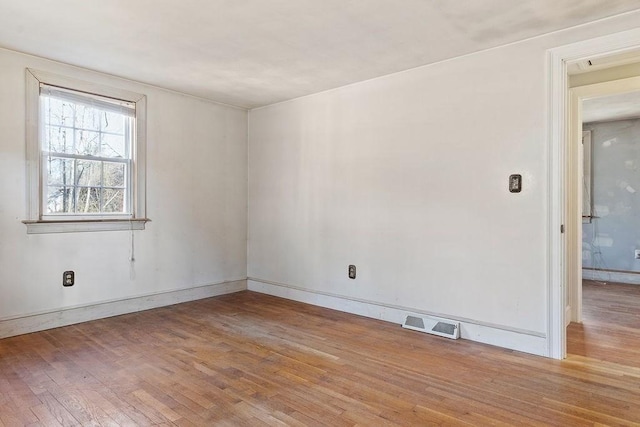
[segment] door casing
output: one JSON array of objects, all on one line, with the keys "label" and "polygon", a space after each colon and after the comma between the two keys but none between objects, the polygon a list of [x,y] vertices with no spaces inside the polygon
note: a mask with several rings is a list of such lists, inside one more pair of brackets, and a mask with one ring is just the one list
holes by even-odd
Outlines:
[{"label": "door casing", "polygon": [[[576,192],[571,192],[568,185],[575,174],[573,170],[577,163],[570,155],[572,124],[567,71],[568,64],[587,59],[593,59],[618,53],[640,52],[640,29],[633,29],[552,49],[547,52],[548,84],[547,95],[548,130],[547,146],[548,158],[547,263],[547,356],[556,359],[566,358],[566,329],[567,303],[569,299],[568,276],[569,272],[568,265],[579,254],[576,247],[568,247],[564,231],[568,219],[575,218],[575,214],[567,209],[579,202]],[[574,262],[571,268],[574,276],[577,268]]]}]

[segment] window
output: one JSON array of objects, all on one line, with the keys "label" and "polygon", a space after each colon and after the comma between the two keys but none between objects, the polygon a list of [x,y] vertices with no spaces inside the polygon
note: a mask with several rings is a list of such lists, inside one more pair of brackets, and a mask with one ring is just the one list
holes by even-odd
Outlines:
[{"label": "window", "polygon": [[131,153],[135,123],[135,103],[78,93],[53,86],[40,84],[41,169],[43,178],[43,217],[69,216],[89,218],[95,215],[131,215],[130,191]]},{"label": "window", "polygon": [[145,96],[33,70],[27,70],[27,156],[29,191],[29,217],[26,221],[28,233],[144,229],[145,220],[144,179],[144,130]]}]

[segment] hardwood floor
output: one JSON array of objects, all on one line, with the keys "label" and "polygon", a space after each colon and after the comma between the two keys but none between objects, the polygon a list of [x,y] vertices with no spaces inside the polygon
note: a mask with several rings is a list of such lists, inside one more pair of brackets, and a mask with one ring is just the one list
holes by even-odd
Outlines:
[{"label": "hardwood floor", "polygon": [[583,280],[583,324],[571,323],[567,333],[567,350],[569,354],[625,365],[636,370],[640,370],[640,285],[634,285]]},{"label": "hardwood floor", "polygon": [[422,425],[640,425],[640,368],[617,362],[602,363],[588,356],[573,355],[561,362],[462,340],[455,341],[406,330],[400,326],[250,292],[249,291],[0,340],[0,425],[328,425],[333,426]]}]

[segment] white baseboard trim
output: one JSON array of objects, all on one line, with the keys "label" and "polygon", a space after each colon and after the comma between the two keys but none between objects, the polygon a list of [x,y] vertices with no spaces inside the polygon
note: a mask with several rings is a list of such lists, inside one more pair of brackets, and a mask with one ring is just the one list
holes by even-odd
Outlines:
[{"label": "white baseboard trim", "polygon": [[598,281],[640,285],[640,273],[628,273],[616,271],[604,270],[582,269],[582,278],[584,279]]},{"label": "white baseboard trim", "polygon": [[242,279],[197,287],[140,296],[125,299],[67,308],[50,312],[38,313],[7,319],[0,319],[0,339],[79,323],[171,305],[191,301],[247,290],[247,279]]},{"label": "white baseboard trim", "polygon": [[[452,317],[404,307],[386,305],[379,303],[308,290],[297,287],[249,277],[247,281],[247,290],[262,293],[349,313],[386,321],[400,325],[405,319],[407,315],[434,315],[440,317]],[[461,338],[541,356],[547,356],[547,338],[542,334],[530,331],[522,331],[496,325],[489,325],[467,319],[463,320],[452,318],[460,322]]]}]

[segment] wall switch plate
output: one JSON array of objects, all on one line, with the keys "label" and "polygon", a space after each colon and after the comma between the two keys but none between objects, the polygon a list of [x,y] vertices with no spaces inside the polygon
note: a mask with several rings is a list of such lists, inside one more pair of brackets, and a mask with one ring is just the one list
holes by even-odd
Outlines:
[{"label": "wall switch plate", "polygon": [[75,285],[74,284],[75,278],[74,271],[65,271],[63,274],[63,286],[67,287]]},{"label": "wall switch plate", "polygon": [[640,260],[640,249],[636,249],[634,252],[634,258]]},{"label": "wall switch plate", "polygon": [[519,174],[513,174],[509,176],[509,191],[512,193],[517,193],[521,192],[522,186],[522,176]]},{"label": "wall switch plate", "polygon": [[351,279],[355,279],[356,277],[356,266],[354,265],[349,265],[348,270],[348,277]]}]

